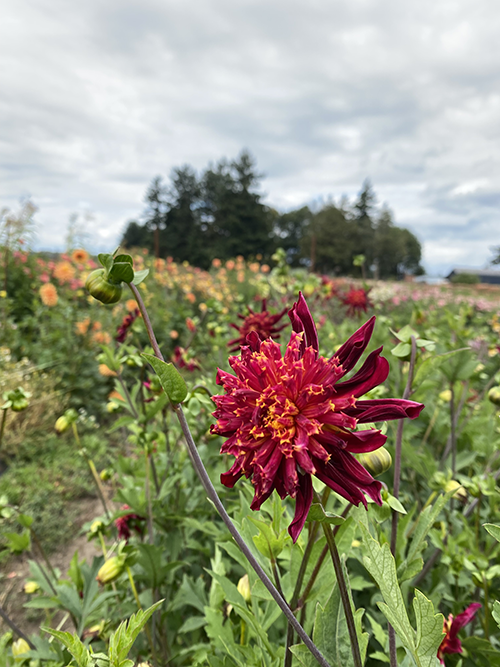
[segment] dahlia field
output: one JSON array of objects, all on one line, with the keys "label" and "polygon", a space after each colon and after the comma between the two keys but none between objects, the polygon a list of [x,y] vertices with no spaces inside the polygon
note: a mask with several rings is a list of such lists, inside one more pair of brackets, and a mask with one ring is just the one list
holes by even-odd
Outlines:
[{"label": "dahlia field", "polygon": [[10,258],[0,299],[0,666],[66,667],[202,666],[219,667],[377,667],[500,666],[500,497],[496,479],[500,476],[500,290],[494,287],[367,282],[317,275],[288,267],[280,250],[269,265],[257,258],[214,261],[209,272],[167,259],[153,259],[141,250],[90,257],[84,249],[52,257],[20,250]]}]

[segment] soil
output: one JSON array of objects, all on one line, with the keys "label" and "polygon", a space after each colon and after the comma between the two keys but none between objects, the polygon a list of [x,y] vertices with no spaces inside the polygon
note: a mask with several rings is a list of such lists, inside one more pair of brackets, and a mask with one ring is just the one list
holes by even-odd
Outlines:
[{"label": "soil", "polygon": [[[29,600],[29,596],[24,592],[24,585],[29,578],[29,557],[24,555],[11,558],[2,569],[3,576],[0,587],[0,603],[4,610],[25,634],[29,636],[33,633],[39,634],[39,628],[46,618],[43,610],[24,608],[24,604]],[[88,563],[95,555],[101,555],[99,544],[94,541],[88,542],[85,534],[80,534],[80,530],[83,524],[102,514],[102,507],[100,501],[94,498],[83,498],[72,505],[78,509],[79,522],[74,527],[74,532],[70,540],[50,555],[50,561],[52,565],[60,570],[62,574],[66,573],[76,550],[80,559],[85,559]],[[57,627],[59,623],[64,617],[65,612],[58,612],[52,622],[52,627]],[[9,629],[0,617],[0,635]],[[72,631],[71,622],[67,621],[60,629]]]}]

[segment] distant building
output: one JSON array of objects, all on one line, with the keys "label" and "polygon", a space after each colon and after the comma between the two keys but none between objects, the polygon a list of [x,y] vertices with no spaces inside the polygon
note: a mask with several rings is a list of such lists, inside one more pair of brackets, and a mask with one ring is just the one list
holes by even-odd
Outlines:
[{"label": "distant building", "polygon": [[454,268],[446,277],[449,281],[454,277],[463,274],[477,276],[480,283],[496,284],[500,284],[500,270],[486,269],[458,268]]}]

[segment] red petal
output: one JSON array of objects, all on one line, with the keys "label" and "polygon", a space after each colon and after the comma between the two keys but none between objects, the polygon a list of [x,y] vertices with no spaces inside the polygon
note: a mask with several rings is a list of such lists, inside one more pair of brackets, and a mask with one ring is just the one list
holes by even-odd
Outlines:
[{"label": "red petal", "polygon": [[294,543],[296,541],[305,523],[312,502],[313,494],[313,488],[310,475],[307,474],[299,476],[299,487],[297,491],[295,511],[294,519],[289,526],[288,531]]},{"label": "red petal", "polygon": [[307,345],[313,347],[317,354],[319,350],[319,345],[316,327],[313,319],[306,302],[301,292],[299,292],[299,298],[288,313],[292,324],[293,331],[300,333],[304,331]]},{"label": "red petal", "polygon": [[[382,350],[382,346],[369,355],[361,368],[353,377],[346,381],[335,385],[335,389],[339,396],[352,395],[356,397],[361,396],[385,381],[389,373],[389,362],[384,358],[379,356]],[[335,402],[335,395],[333,399]]]},{"label": "red petal", "polygon": [[373,316],[348,339],[336,352],[333,356],[343,368],[346,373],[350,371],[354,367],[366,348],[373,332],[376,318]]},{"label": "red petal", "polygon": [[374,399],[372,400],[357,400],[355,406],[344,409],[344,412],[356,418],[359,423],[366,423],[396,419],[405,418],[416,419],[425,405],[412,401],[401,399]]}]

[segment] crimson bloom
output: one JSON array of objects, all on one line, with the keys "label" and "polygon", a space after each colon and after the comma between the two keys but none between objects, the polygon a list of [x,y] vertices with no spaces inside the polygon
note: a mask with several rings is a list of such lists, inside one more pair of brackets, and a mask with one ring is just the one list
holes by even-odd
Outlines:
[{"label": "crimson bloom", "polygon": [[238,337],[228,342],[231,351],[233,352],[237,350],[246,343],[247,336],[252,332],[256,332],[261,340],[264,340],[271,337],[279,337],[279,332],[287,326],[286,324],[279,326],[276,325],[286,312],[286,308],[278,313],[272,314],[266,310],[266,300],[262,299],[261,313],[256,313],[248,306],[249,314],[246,316],[238,313],[238,317],[244,321],[239,325],[232,323],[230,325],[238,331]]},{"label": "crimson bloom", "polygon": [[443,656],[445,654],[462,653],[463,651],[461,643],[457,635],[460,630],[466,625],[471,622],[477,611],[482,605],[478,603],[473,603],[460,614],[455,617],[451,614],[448,616],[448,620],[444,620],[444,625],[443,630],[446,634],[438,650],[438,657],[442,665],[445,664]]},{"label": "crimson bloom", "polygon": [[237,458],[229,472],[221,474],[221,482],[231,489],[241,476],[251,477],[255,492],[251,508],[257,511],[275,488],[283,499],[288,495],[296,499],[295,516],[288,530],[295,542],[303,527],[313,499],[312,474],[352,504],[367,503],[364,493],[381,505],[381,483],[375,480],[352,454],[374,451],[385,443],[387,437],[376,429],[354,431],[357,424],[407,417],[416,418],[424,405],[407,400],[399,399],[359,400],[362,396],[388,378],[389,366],[387,360],[380,356],[382,347],[371,353],[359,371],[349,379],[339,382],[355,366],[368,344],[374,328],[375,317],[371,318],[340,347],[331,359],[319,356],[317,331],[304,297],[300,293],[298,301],[289,312],[293,330],[283,357],[279,344],[270,339],[262,341],[255,331],[250,333],[239,357],[231,356],[228,362],[236,375],[218,369],[217,381],[225,390],[225,395],[214,396],[216,424],[212,426],[212,432],[228,438],[221,448],[221,453],[229,453]]},{"label": "crimson bloom", "polygon": [[347,313],[349,316],[353,316],[362,312],[367,312],[367,308],[373,306],[369,298],[369,291],[362,288],[357,289],[352,287],[345,295],[339,295],[339,297],[342,302],[347,308]]},{"label": "crimson bloom", "polygon": [[136,308],[124,317],[122,322],[120,326],[118,327],[117,332],[115,339],[118,343],[123,343],[125,340],[129,329],[132,325],[139,315],[140,310]]},{"label": "crimson bloom", "polygon": [[[131,536],[132,529],[140,535],[143,534],[145,518],[132,512],[119,517],[115,521],[115,525],[118,530],[118,539],[125,539],[127,542]],[[121,508],[122,511],[130,508],[126,503]]]}]

